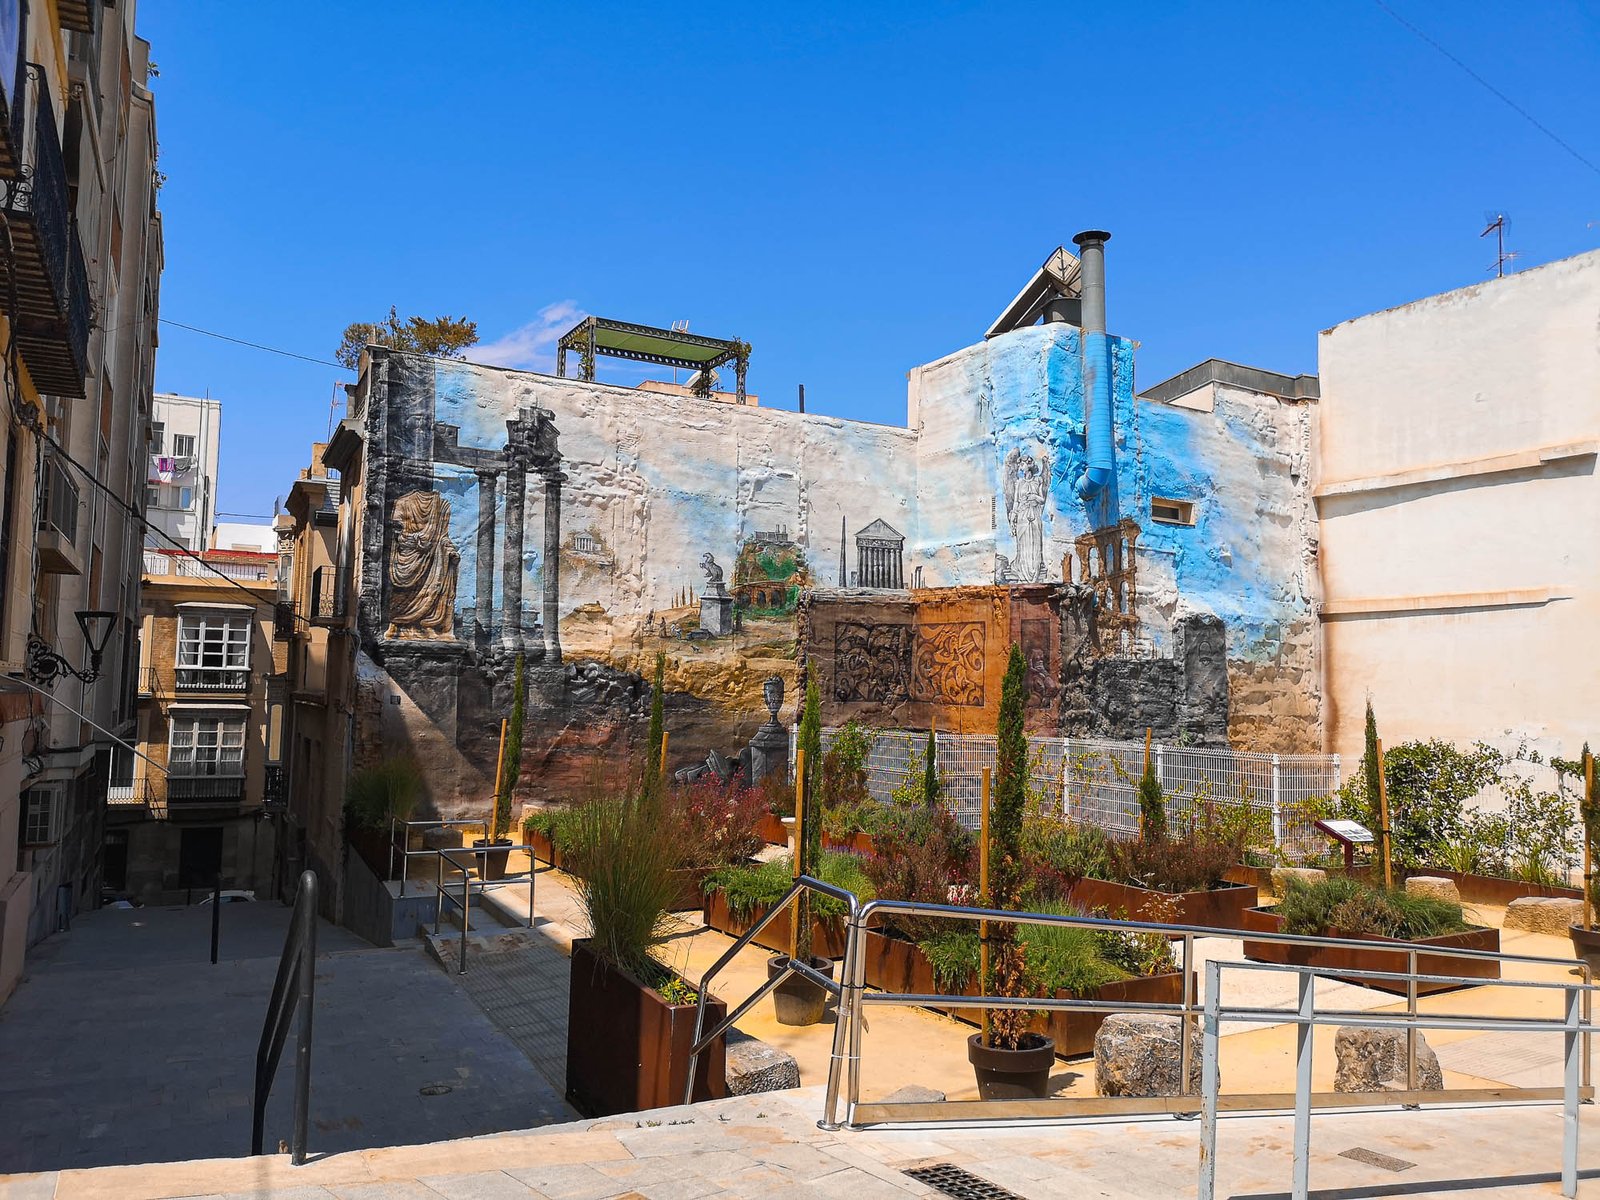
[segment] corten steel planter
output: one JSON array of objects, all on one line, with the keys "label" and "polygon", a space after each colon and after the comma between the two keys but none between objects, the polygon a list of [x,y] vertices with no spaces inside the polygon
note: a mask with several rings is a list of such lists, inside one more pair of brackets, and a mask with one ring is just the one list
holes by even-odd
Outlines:
[{"label": "corten steel planter", "polygon": [[1165,893],[1131,885],[1087,878],[1083,878],[1069,888],[1069,900],[1088,911],[1103,910],[1113,916],[1125,916],[1133,920],[1154,919],[1151,910],[1168,901],[1176,902],[1175,914],[1162,918],[1172,923],[1230,930],[1245,930],[1245,913],[1259,904],[1259,890],[1253,885],[1228,883],[1216,888],[1177,893]]},{"label": "corten steel planter", "polygon": [[394,834],[392,840],[388,830],[375,830],[363,828],[350,828],[347,834],[348,843],[379,879],[389,880],[391,868],[398,875],[403,875],[408,861],[405,857],[406,841],[404,828]]},{"label": "corten steel planter", "polygon": [[486,847],[506,847],[506,849],[490,849],[489,853],[472,856],[477,860],[482,880],[489,881],[504,879],[507,871],[511,842],[509,838],[496,838],[491,842],[484,839],[474,839],[472,844],[474,849],[482,849]]},{"label": "corten steel planter", "polygon": [[556,852],[552,837],[548,834],[541,831],[525,831],[525,842],[534,858],[551,866],[556,866]]},{"label": "corten steel planter", "polygon": [[1022,1040],[1029,1043],[1014,1050],[987,1047],[982,1044],[982,1033],[969,1036],[967,1043],[969,1061],[974,1069],[981,1100],[1042,1099],[1049,1095],[1049,1077],[1055,1061],[1055,1047],[1050,1037],[1036,1033],[1027,1035]]},{"label": "corten steel planter", "polygon": [[672,871],[672,876],[679,886],[677,898],[669,907],[670,912],[703,911],[704,903],[703,883],[711,872],[710,868],[683,868]]},{"label": "corten steel planter", "polygon": [[871,855],[876,853],[874,838],[865,832],[856,831],[841,840],[824,834],[824,845],[826,849],[863,855]]},{"label": "corten steel planter", "polygon": [[1543,885],[1501,877],[1459,872],[1428,867],[1405,871],[1406,876],[1432,876],[1450,879],[1456,883],[1459,895],[1464,903],[1506,906],[1516,899],[1528,897],[1582,899],[1582,892],[1580,888]]},{"label": "corten steel planter", "polygon": [[[794,1027],[802,1027],[818,1024],[822,1020],[830,993],[812,981],[796,975],[789,975],[772,993],[775,1004],[775,1015],[779,1024]],[[779,976],[788,960],[786,952],[773,955],[768,961],[769,980]],[[809,966],[832,980],[834,965],[833,960],[812,956]]]},{"label": "corten steel planter", "polygon": [[[1252,961],[1317,967],[1331,972],[1360,970],[1405,973],[1409,968],[1406,946],[1431,947],[1435,952],[1417,954],[1418,973],[1492,980],[1502,977],[1498,961],[1454,957],[1436,951],[1455,949],[1498,952],[1500,948],[1500,930],[1474,926],[1467,931],[1408,941],[1378,935],[1330,929],[1326,936],[1372,943],[1371,949],[1336,946],[1300,946],[1253,941],[1248,932],[1282,933],[1284,921],[1272,908],[1254,908],[1247,915],[1249,927],[1243,946],[1245,957]],[[1402,996],[1408,991],[1404,981],[1335,975],[1343,981]],[[1422,981],[1416,986],[1419,996],[1449,991],[1466,986]]]},{"label": "corten steel planter", "polygon": [[789,830],[783,823],[781,818],[768,812],[762,816],[757,826],[757,833],[767,845],[787,845],[790,837]]},{"label": "corten steel planter", "polygon": [[1569,927],[1569,933],[1576,957],[1584,961],[1589,967],[1592,981],[1600,982],[1600,929],[1588,929],[1577,925]]},{"label": "corten steel planter", "polygon": [[[568,1102],[587,1116],[604,1116],[682,1104],[696,1017],[695,1004],[670,1004],[656,991],[605,963],[590,951],[588,939],[574,941],[571,963],[566,1071]],[[693,1098],[696,1102],[726,1096],[725,1039],[720,1037],[702,1053],[697,1066]],[[726,1016],[726,1005],[712,996],[706,1004],[706,1030]]]},{"label": "corten steel planter", "polygon": [[[720,890],[704,895],[702,913],[706,925],[735,938],[739,937],[760,919],[761,913],[745,916],[733,914],[728,907],[725,895]],[[842,958],[845,952],[846,938],[842,919],[813,917],[813,954],[825,958]],[[753,944],[780,954],[788,954],[792,924],[792,904],[783,909],[753,940]]]},{"label": "corten steel planter", "polygon": [[[944,989],[935,984],[931,966],[918,945],[868,929],[862,939],[867,984],[885,991],[916,994],[940,994]],[[1031,1026],[1035,1032],[1048,1033],[1055,1043],[1055,1054],[1064,1059],[1092,1054],[1095,1035],[1110,1013],[1071,1012],[1059,1010],[1036,1016]],[[1181,1002],[1183,989],[1181,970],[1154,976],[1133,978],[1108,984],[1081,998],[1136,1003]],[[981,1025],[982,1009],[935,1006],[935,1010],[971,1025]],[[980,995],[980,981],[972,978],[958,993],[973,996]],[[1057,991],[1057,998],[1074,998],[1072,993]]]}]

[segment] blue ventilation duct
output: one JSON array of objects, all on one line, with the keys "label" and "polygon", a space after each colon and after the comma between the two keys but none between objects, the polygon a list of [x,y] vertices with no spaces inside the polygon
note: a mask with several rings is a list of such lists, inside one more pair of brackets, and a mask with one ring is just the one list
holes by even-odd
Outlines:
[{"label": "blue ventilation duct", "polygon": [[1083,231],[1072,239],[1080,249],[1080,272],[1082,303],[1082,370],[1086,403],[1086,469],[1077,482],[1076,491],[1080,498],[1087,500],[1098,494],[1112,481],[1115,472],[1113,416],[1111,345],[1106,331],[1104,245],[1111,235],[1104,231]]}]

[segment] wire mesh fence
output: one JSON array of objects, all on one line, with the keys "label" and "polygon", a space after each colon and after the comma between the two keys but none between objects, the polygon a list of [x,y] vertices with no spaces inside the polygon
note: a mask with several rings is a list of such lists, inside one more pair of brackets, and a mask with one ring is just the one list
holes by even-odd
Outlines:
[{"label": "wire mesh fence", "polygon": [[[1327,837],[1314,829],[1311,801],[1328,795],[1341,784],[1339,755],[1289,755],[1152,744],[1152,765],[1166,799],[1169,825],[1178,827],[1207,808],[1246,808],[1256,844],[1270,847],[1291,861],[1327,850]],[[1138,833],[1140,812],[1136,791],[1144,761],[1145,744],[1098,739],[1029,737],[1029,797],[1075,821],[1098,826],[1111,834],[1129,836]],[[997,740],[991,735],[937,733],[935,755],[943,799],[966,827],[976,828],[980,820],[982,770],[995,765]],[[927,731],[875,730],[866,765],[869,792],[876,801],[890,803],[897,791],[914,788],[924,772]],[[839,730],[826,728],[821,735],[825,752]]]}]

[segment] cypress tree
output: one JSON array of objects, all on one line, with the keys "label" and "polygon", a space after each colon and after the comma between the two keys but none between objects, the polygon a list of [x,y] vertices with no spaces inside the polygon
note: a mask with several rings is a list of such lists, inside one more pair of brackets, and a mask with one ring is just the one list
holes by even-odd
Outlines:
[{"label": "cypress tree", "polygon": [[1375,828],[1380,822],[1381,814],[1379,804],[1381,789],[1380,770],[1378,758],[1378,733],[1370,695],[1366,701],[1365,724],[1365,745],[1363,763],[1368,808],[1371,815],[1370,822]]},{"label": "cypress tree", "polygon": [[[817,878],[822,852],[822,811],[816,786],[821,774],[820,768],[822,756],[821,741],[820,694],[814,677],[808,680],[796,743],[804,758],[804,790],[800,826],[795,833],[800,872]],[[795,931],[795,959],[809,963],[812,953],[812,917],[811,892],[803,891],[798,898]]]},{"label": "cypress tree", "polygon": [[490,838],[494,840],[508,835],[511,822],[511,808],[516,782],[519,777],[525,715],[524,658],[520,653],[515,660],[513,688],[514,693],[501,778],[497,782],[497,787]]},{"label": "cypress tree", "polygon": [[[997,758],[989,826],[989,905],[998,909],[1020,910],[1023,879],[1021,843],[1028,766],[1026,737],[1024,728],[1026,664],[1020,648],[1013,643],[1002,685],[997,727]],[[1013,925],[991,924],[989,935],[989,977],[985,982],[986,994],[1018,998],[1026,994],[1024,955]],[[1018,1049],[1026,1033],[1029,1016],[1024,1010],[993,1010],[990,1021],[990,1046],[1005,1049]]]},{"label": "cypress tree", "polygon": [[925,750],[925,757],[923,787],[923,800],[925,805],[931,809],[940,801],[940,788],[937,770],[936,739],[934,731],[930,727]]},{"label": "cypress tree", "polygon": [[664,653],[658,653],[656,658],[647,741],[646,759],[643,772],[642,791],[645,796],[654,796],[661,784],[661,757],[664,735]]}]

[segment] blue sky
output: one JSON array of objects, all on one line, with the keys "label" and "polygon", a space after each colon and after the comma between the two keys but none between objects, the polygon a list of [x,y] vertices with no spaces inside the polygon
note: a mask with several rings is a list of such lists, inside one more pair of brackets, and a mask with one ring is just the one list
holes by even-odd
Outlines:
[{"label": "blue sky", "polygon": [[[166,238],[163,317],[329,360],[345,323],[399,311],[472,316],[494,360],[548,370],[551,338],[584,311],[751,341],[750,388],[767,403],[790,407],[802,381],[810,410],[901,424],[906,369],[973,343],[1050,250],[1084,227],[1108,228],[1109,325],[1138,341],[1141,389],[1212,355],[1287,372],[1314,371],[1316,332],[1345,319],[1487,278],[1492,239],[1478,240],[1487,211],[1507,210],[1521,268],[1600,247],[1600,178],[1369,0],[1314,5],[1211,2],[1100,6],[985,4],[636,5],[516,3],[207,3],[143,0],[138,29],[154,46]],[[224,400],[220,511],[268,515],[325,432],[338,370],[270,355],[163,325],[156,386]],[[1577,0],[1501,5],[1464,0],[1386,0],[1593,162],[1600,161],[1600,7]]]}]

